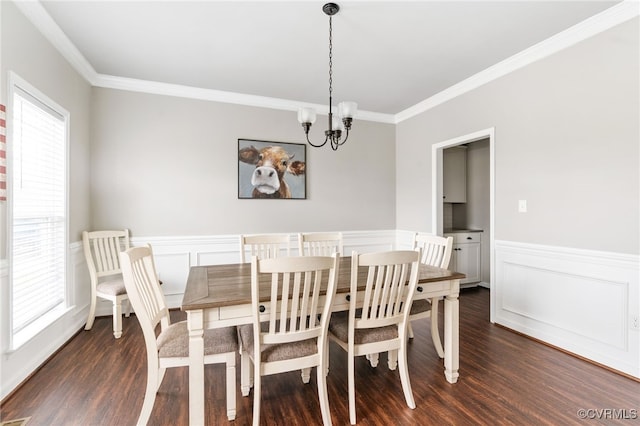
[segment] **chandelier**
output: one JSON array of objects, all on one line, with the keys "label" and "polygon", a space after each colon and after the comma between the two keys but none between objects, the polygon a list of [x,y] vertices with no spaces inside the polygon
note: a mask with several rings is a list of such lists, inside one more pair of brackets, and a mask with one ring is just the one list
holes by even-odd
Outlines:
[{"label": "chandelier", "polygon": [[[353,118],[357,110],[357,104],[354,102],[341,102],[338,106],[338,117],[334,118],[332,111],[332,16],[338,13],[339,9],[339,5],[335,3],[328,3],[323,6],[323,12],[329,16],[329,101],[328,128],[325,132],[325,140],[320,144],[316,145],[309,140],[309,131],[316,118],[316,113],[314,109],[306,107],[302,108],[298,111],[298,119],[305,131],[307,142],[314,147],[323,147],[329,140],[333,150],[336,150],[347,141]],[[342,138],[344,131],[344,140]]]}]

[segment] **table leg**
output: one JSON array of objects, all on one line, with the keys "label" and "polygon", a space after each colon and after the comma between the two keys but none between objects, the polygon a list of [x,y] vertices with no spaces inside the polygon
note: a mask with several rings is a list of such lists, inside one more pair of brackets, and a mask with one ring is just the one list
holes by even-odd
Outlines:
[{"label": "table leg", "polygon": [[459,303],[458,295],[459,295],[459,280],[451,285],[458,289],[451,294],[446,296],[444,300],[444,318],[445,316],[444,332],[445,336],[444,341],[444,354],[445,376],[448,382],[452,383],[456,383],[459,376]]},{"label": "table leg", "polygon": [[204,402],[204,341],[203,337],[204,329],[204,314],[201,309],[196,311],[187,311],[187,322],[189,337],[189,425],[204,425],[204,413],[205,409]]}]

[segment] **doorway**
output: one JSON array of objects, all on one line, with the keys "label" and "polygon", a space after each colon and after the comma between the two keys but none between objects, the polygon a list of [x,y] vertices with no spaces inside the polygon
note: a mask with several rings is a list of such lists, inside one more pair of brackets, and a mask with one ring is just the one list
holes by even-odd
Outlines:
[{"label": "doorway", "polygon": [[[488,244],[483,244],[483,258],[485,258],[483,269],[488,269],[488,273],[483,273],[483,285],[491,290],[495,268],[494,255],[495,213],[495,198],[494,194],[495,180],[494,127],[433,144],[432,149],[432,221],[432,229],[439,235],[444,235],[445,213],[443,198],[444,167],[443,154],[445,149],[464,145],[471,149],[488,145],[488,165],[482,167],[488,167],[489,179],[488,194],[489,198],[488,207],[488,229],[484,229],[484,238],[488,238]],[[490,314],[491,322],[494,322],[494,292],[491,291]],[[452,206],[447,205],[447,223],[450,219],[449,216]],[[486,158],[480,161],[486,162]]]}]

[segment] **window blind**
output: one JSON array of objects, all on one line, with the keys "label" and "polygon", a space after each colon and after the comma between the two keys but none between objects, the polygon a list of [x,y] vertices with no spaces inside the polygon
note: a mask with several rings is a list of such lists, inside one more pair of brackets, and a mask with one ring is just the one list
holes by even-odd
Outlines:
[{"label": "window blind", "polygon": [[47,313],[65,304],[66,260],[66,141],[67,124],[65,116],[19,87],[14,85],[13,100],[12,143],[10,147],[10,164],[11,252],[10,272],[11,276],[12,332],[14,336]]}]

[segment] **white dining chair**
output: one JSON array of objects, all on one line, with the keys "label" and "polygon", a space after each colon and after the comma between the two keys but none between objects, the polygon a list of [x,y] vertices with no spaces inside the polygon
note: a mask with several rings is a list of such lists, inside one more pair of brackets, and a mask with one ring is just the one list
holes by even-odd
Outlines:
[{"label": "white dining chair", "polygon": [[85,230],[82,234],[83,240],[83,249],[90,277],[91,291],[90,307],[85,329],[90,330],[94,324],[96,307],[98,299],[105,299],[112,302],[113,332],[115,338],[120,338],[122,334],[122,305],[127,304],[126,317],[130,315],[130,308],[127,303],[128,297],[122,277],[120,265],[119,253],[130,248],[129,229],[122,230],[105,230],[89,232]]},{"label": "white dining chair", "polygon": [[327,330],[336,289],[339,264],[339,253],[332,256],[302,256],[267,259],[252,258],[251,285],[253,323],[239,327],[243,353],[241,360],[241,388],[250,387],[250,364],[253,363],[253,426],[259,426],[260,415],[262,376],[316,367],[318,392],[323,425],[331,425],[326,379],[328,356]]},{"label": "white dining chair", "polygon": [[[416,251],[396,251],[362,254],[352,253],[350,295],[358,294],[358,287],[364,287],[363,298],[350,297],[349,311],[333,313],[329,325],[329,337],[347,352],[348,364],[348,394],[350,422],[356,425],[355,384],[355,357],[389,351],[390,355],[388,362],[389,368],[394,371],[399,364],[399,373],[406,403],[411,409],[415,408],[408,370],[406,349],[407,345],[407,329],[410,311],[418,279],[420,252]],[[367,268],[367,277],[365,282],[358,282],[358,271],[360,267]]]},{"label": "white dining chair", "polygon": [[329,256],[336,252],[340,253],[344,253],[343,244],[343,237],[341,232],[320,232],[316,233],[298,233],[298,250],[300,255],[305,256]]},{"label": "white dining chair", "polygon": [[[451,258],[453,243],[453,237],[442,237],[434,235],[421,233],[415,233],[413,239],[413,248],[420,248],[422,253],[420,262],[424,264],[441,268],[447,269]],[[425,318],[430,318],[431,332],[432,340],[437,353],[440,358],[444,358],[444,352],[440,336],[438,322],[438,310],[440,298],[433,298],[428,300],[426,299],[417,300],[413,303],[410,318],[408,337],[413,338],[414,336],[412,327],[415,321]]]},{"label": "white dining chair", "polygon": [[[147,384],[143,402],[137,425],[144,426],[148,423],[154,404],[157,391],[163,380],[167,368],[189,366],[189,336],[186,321],[171,324],[169,311],[158,278],[154,262],[151,246],[129,248],[120,254],[124,283],[144,335],[147,357]],[[236,418],[236,383],[235,364],[238,347],[237,328],[233,327],[207,329],[204,333],[204,364],[226,363],[226,388],[227,416],[230,421]],[[160,323],[160,333],[155,334]]]},{"label": "white dining chair", "polygon": [[287,234],[258,234],[254,235],[240,235],[240,253],[241,263],[249,262],[252,256],[257,256],[261,259],[265,259],[278,257],[282,255],[290,256],[290,236]]}]

